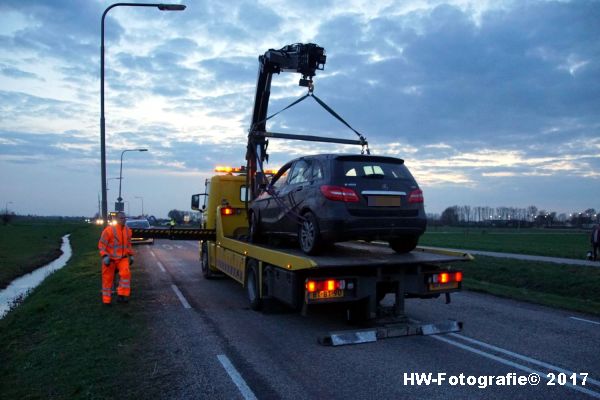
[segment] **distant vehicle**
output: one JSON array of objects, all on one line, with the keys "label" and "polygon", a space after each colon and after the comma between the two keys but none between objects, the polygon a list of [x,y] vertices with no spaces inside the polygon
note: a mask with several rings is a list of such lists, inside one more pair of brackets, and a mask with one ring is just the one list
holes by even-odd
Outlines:
[{"label": "distant vehicle", "polygon": [[297,238],[301,249],[308,254],[316,254],[330,243],[352,240],[385,240],[398,253],[408,253],[417,246],[419,237],[425,232],[426,224],[422,192],[402,159],[381,156],[325,154],[298,158],[285,164],[273,178],[268,186],[252,203],[250,209],[250,239],[258,243],[266,235],[290,236]]},{"label": "distant vehicle", "polygon": [[[151,227],[147,219],[128,219],[125,224],[130,228],[141,228],[145,229]],[[154,244],[154,238],[132,237],[132,244],[139,244],[146,243],[152,245]]]}]

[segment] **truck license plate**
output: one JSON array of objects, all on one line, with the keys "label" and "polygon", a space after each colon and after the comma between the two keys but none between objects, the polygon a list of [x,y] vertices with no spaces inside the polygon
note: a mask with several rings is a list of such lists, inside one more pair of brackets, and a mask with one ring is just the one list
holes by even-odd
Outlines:
[{"label": "truck license plate", "polygon": [[401,206],[401,196],[368,196],[368,206],[383,207],[397,207]]},{"label": "truck license plate", "polygon": [[344,296],[344,290],[342,289],[335,289],[337,290],[325,291],[321,291],[309,292],[308,295],[308,299],[313,300],[325,299],[332,298],[339,298]]},{"label": "truck license plate", "polygon": [[451,282],[447,283],[433,283],[429,284],[429,290],[431,291],[435,291],[453,289],[457,289],[458,287],[458,282]]}]

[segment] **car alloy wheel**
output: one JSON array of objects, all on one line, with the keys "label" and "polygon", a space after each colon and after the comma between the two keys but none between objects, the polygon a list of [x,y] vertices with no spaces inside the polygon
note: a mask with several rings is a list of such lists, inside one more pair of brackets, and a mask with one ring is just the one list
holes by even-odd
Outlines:
[{"label": "car alloy wheel", "polygon": [[312,255],[317,254],[320,248],[320,233],[318,225],[315,216],[310,212],[308,212],[303,215],[304,219],[300,223],[298,238],[302,251],[308,254]]}]

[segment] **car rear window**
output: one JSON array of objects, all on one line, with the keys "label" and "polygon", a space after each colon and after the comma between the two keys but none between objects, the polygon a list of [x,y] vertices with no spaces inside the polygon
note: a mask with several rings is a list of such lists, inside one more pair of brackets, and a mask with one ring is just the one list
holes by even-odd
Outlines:
[{"label": "car rear window", "polygon": [[336,174],[339,177],[375,178],[392,179],[407,179],[414,180],[407,167],[399,160],[397,162],[373,159],[357,160],[338,159],[337,161]]}]

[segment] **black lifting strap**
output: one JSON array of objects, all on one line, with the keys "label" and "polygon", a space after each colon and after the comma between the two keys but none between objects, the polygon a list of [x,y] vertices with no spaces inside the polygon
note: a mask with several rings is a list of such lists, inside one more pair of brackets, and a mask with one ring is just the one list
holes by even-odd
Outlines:
[{"label": "black lifting strap", "polygon": [[252,126],[253,129],[258,125],[265,122],[270,119],[274,117],[284,111],[299,103],[308,97],[309,97],[310,94],[305,94],[305,95],[296,100],[284,108],[271,115],[264,119],[255,123],[253,127]]},{"label": "black lifting strap", "polygon": [[282,109],[262,120],[255,123],[254,127],[274,117],[284,111],[301,102],[307,98],[307,97],[311,97],[320,105],[333,116],[345,125],[357,135],[359,139],[363,144],[363,150],[368,154],[370,154],[367,141],[365,137],[360,133],[356,130],[329,106],[315,95],[311,89],[309,92]]},{"label": "black lifting strap", "polygon": [[[325,103],[315,95],[311,91],[308,95],[314,98],[314,100],[333,116],[345,125],[354,132],[358,136],[360,141],[365,144],[367,143],[366,138],[351,126],[338,114]],[[367,144],[366,153],[370,154]]]}]

